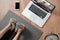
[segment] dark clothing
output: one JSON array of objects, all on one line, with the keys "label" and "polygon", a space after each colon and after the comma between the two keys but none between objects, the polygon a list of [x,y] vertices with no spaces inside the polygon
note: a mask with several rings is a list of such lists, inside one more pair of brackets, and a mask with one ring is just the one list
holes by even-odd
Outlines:
[{"label": "dark clothing", "polygon": [[15,29],[14,30],[10,31],[12,30],[8,30],[0,40],[12,40],[16,34]]}]

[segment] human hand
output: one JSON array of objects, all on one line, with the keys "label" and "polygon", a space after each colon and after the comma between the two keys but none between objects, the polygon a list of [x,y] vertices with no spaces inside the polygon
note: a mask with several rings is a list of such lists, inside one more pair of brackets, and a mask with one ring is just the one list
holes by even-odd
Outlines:
[{"label": "human hand", "polygon": [[12,18],[9,20],[8,27],[11,31],[12,30],[14,29],[14,23],[16,23],[17,22],[15,18]]}]

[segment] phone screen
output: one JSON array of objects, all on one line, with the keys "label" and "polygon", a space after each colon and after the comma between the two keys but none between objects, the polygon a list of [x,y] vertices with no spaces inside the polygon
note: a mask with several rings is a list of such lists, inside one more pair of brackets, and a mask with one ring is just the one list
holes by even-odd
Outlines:
[{"label": "phone screen", "polygon": [[15,7],[15,9],[20,9],[20,3],[18,2],[16,2]]}]

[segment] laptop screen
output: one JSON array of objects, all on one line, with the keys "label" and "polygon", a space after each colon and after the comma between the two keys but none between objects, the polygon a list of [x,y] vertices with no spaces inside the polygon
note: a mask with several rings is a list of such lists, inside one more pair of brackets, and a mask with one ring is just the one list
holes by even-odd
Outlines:
[{"label": "laptop screen", "polygon": [[42,19],[46,17],[47,13],[46,13],[33,4],[32,4],[29,9],[31,11],[37,15],[41,18],[42,18]]}]

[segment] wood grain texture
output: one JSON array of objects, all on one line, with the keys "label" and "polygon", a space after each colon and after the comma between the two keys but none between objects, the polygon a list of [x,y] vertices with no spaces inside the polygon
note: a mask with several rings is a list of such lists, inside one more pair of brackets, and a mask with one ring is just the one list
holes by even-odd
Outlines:
[{"label": "wood grain texture", "polygon": [[51,16],[44,26],[45,27],[41,28],[37,25],[32,22],[20,14],[22,13],[22,12],[25,8],[29,2],[30,0],[18,0],[19,1],[20,1],[20,10],[19,11],[15,10],[15,3],[17,0],[12,0],[13,1],[9,0],[7,0],[3,1],[5,0],[0,0],[0,5],[1,3],[0,8],[0,22],[1,20],[4,16],[5,14],[6,16],[6,12],[9,10],[11,10],[24,19],[33,25],[40,30],[44,31],[43,32],[43,33],[39,40],[44,40],[44,37],[51,32],[57,34],[59,36],[59,40],[60,40],[60,0],[49,0],[49,2],[50,2],[56,6],[56,7],[53,12]]}]

